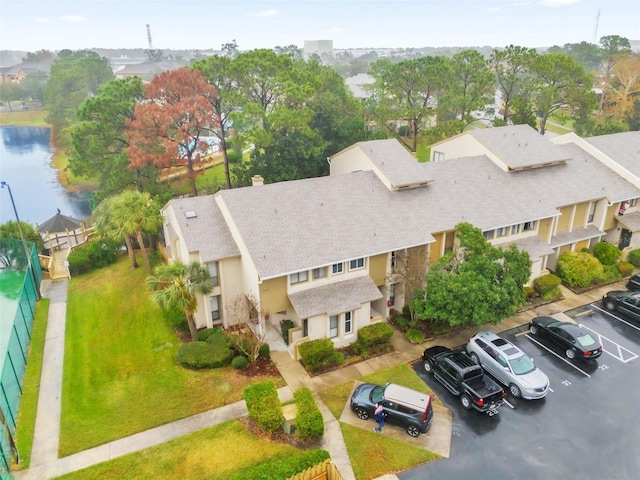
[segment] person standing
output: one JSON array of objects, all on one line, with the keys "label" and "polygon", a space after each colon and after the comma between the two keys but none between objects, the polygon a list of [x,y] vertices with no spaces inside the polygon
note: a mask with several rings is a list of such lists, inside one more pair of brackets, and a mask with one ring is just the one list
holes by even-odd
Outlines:
[{"label": "person standing", "polygon": [[378,426],[373,428],[374,431],[378,433],[382,433],[382,429],[384,426],[384,417],[383,406],[380,404],[376,404],[376,408],[374,412],[374,416],[377,422],[378,422]]}]

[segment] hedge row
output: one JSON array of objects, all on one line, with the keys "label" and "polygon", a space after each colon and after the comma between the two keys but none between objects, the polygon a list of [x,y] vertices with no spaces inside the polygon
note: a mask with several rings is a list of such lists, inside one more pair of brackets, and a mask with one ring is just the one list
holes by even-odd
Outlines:
[{"label": "hedge row", "polygon": [[117,260],[120,244],[111,240],[101,238],[76,247],[70,252],[67,258],[69,265],[69,270],[72,276],[88,272],[94,269],[101,268],[111,264]]},{"label": "hedge row", "polygon": [[294,400],[297,408],[296,427],[296,432],[300,439],[305,440],[316,440],[322,437],[324,430],[324,423],[322,415],[317,405],[309,388],[305,387],[300,387],[294,393]]},{"label": "hedge row", "polygon": [[230,480],[244,480],[248,479],[257,480],[285,480],[331,458],[329,454],[326,450],[317,449],[302,452],[293,456],[287,456],[270,462],[262,463],[254,467],[247,468],[231,477]]},{"label": "hedge row", "polygon": [[261,429],[270,432],[274,432],[280,428],[284,420],[281,404],[277,394],[276,386],[273,382],[268,381],[257,383],[244,389],[244,397],[247,407],[249,415],[257,424]]},{"label": "hedge row", "polygon": [[197,341],[182,344],[179,349],[177,355],[177,360],[178,364],[186,368],[193,369],[201,369],[218,368],[229,365],[234,356],[234,352],[230,347],[218,348],[209,342]]},{"label": "hedge row", "polygon": [[301,343],[298,348],[301,363],[312,373],[326,367],[338,366],[344,362],[344,356],[339,352],[335,351],[333,342],[328,338],[324,338]]},{"label": "hedge row", "polygon": [[358,338],[357,342],[363,346],[369,348],[387,343],[388,343],[393,334],[393,327],[384,321],[366,326],[358,330]]}]

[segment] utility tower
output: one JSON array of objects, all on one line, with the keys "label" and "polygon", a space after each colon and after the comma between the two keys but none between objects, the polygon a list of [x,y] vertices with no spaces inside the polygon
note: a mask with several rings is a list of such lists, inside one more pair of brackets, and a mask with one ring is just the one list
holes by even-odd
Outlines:
[{"label": "utility tower", "polygon": [[595,24],[593,36],[593,43],[595,44],[597,40],[597,34],[599,22],[600,12],[600,10],[598,10],[597,13],[595,20]]},{"label": "utility tower", "polygon": [[150,26],[149,24],[146,25],[148,44],[148,48],[150,51],[153,50],[152,39],[151,33]]}]

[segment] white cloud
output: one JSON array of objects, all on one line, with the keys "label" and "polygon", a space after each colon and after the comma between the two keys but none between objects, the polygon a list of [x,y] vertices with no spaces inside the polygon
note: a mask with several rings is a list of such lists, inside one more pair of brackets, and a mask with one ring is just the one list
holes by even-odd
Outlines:
[{"label": "white cloud", "polygon": [[87,19],[88,18],[76,15],[67,15],[69,16],[64,16],[60,17],[62,20],[71,22],[75,22],[77,23],[86,21]]},{"label": "white cloud", "polygon": [[492,12],[498,12],[502,10],[498,7],[489,7],[487,10],[487,11]]},{"label": "white cloud", "polygon": [[335,34],[344,33],[346,30],[342,28],[338,27],[334,27],[334,28],[327,30],[327,32],[325,33],[331,34]]},{"label": "white cloud", "polygon": [[581,0],[543,0],[539,3],[544,6],[554,7],[570,5],[574,4],[579,2]]},{"label": "white cloud", "polygon": [[264,10],[256,12],[255,16],[258,17],[272,17],[279,16],[281,12],[275,9],[267,9],[269,10]]},{"label": "white cloud", "polygon": [[39,17],[38,17],[34,20],[38,23],[49,23],[49,20],[45,18]]}]

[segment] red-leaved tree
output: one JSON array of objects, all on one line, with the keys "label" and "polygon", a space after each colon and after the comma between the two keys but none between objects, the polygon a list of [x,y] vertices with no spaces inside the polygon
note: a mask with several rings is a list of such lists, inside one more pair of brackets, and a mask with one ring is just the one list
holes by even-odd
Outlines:
[{"label": "red-leaved tree", "polygon": [[149,165],[154,165],[158,168],[185,166],[188,172],[192,195],[197,196],[196,181],[197,167],[202,164],[203,157],[210,145],[201,139],[219,126],[213,114],[212,106],[217,96],[215,88],[208,84],[199,71],[182,68],[165,72],[155,77],[145,88],[146,100],[136,105],[133,119],[127,120],[127,134],[129,146],[126,150],[130,163],[130,168],[139,168]]}]

